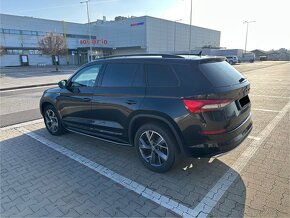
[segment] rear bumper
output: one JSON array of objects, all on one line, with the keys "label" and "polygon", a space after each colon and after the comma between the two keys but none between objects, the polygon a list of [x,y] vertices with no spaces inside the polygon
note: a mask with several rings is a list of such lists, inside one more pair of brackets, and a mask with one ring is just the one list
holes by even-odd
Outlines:
[{"label": "rear bumper", "polygon": [[233,130],[230,131],[225,133],[213,135],[207,135],[206,140],[203,144],[194,145],[190,146],[184,146],[184,151],[187,156],[194,157],[212,157],[220,155],[224,153],[226,153],[234,149],[240,145],[247,137],[250,133],[253,127],[252,119],[251,118],[251,113],[244,122],[239,126]]}]

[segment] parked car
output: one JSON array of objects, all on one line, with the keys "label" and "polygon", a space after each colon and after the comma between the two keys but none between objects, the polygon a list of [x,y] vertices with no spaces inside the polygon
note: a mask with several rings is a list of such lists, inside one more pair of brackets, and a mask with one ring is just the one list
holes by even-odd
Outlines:
[{"label": "parked car", "polygon": [[226,59],[227,62],[232,65],[240,62],[239,61],[239,60],[237,56],[227,56]]},{"label": "parked car", "polygon": [[135,55],[131,56],[111,57],[98,60],[87,64],[78,69],[68,80],[59,81],[59,87],[46,90],[40,101],[40,108],[47,130],[53,135],[62,135],[66,130],[89,136],[123,145],[135,146],[138,156],[144,165],[153,171],[162,172],[168,171],[176,161],[177,157],[213,157],[230,151],[240,145],[252,130],[251,105],[249,97],[250,85],[248,80],[222,58],[214,57],[187,57],[172,55]]},{"label": "parked car", "polygon": [[251,52],[246,52],[248,53],[243,53],[242,57],[241,58],[242,63],[243,62],[247,62],[254,63],[255,59],[255,54]]}]

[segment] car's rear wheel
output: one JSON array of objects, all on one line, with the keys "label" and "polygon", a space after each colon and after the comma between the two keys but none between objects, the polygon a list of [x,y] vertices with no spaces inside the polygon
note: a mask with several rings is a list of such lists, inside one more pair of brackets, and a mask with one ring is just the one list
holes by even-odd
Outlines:
[{"label": "car's rear wheel", "polygon": [[176,158],[176,154],[175,141],[176,141],[169,130],[164,126],[153,123],[151,124],[146,124],[140,127],[137,132],[135,136],[135,140],[134,141],[137,152],[139,158],[145,166],[154,171],[159,172],[165,172],[169,170],[174,164]]},{"label": "car's rear wheel", "polygon": [[61,135],[65,133],[65,129],[62,124],[60,119],[56,110],[52,105],[49,105],[45,107],[44,112],[44,119],[45,125],[50,134],[55,135]]}]

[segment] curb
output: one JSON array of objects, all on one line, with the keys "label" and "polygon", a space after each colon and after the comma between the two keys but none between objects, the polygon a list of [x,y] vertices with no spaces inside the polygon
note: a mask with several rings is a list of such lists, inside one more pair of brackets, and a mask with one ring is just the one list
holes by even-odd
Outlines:
[{"label": "curb", "polygon": [[40,87],[44,86],[57,85],[57,83],[48,83],[46,84],[39,84],[33,85],[21,86],[13,87],[5,88],[1,88],[0,91],[5,91],[14,90],[27,88]]}]

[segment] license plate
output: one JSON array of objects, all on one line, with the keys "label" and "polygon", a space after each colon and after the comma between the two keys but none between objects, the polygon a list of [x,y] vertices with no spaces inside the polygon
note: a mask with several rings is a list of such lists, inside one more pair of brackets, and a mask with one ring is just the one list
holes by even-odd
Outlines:
[{"label": "license plate", "polygon": [[239,100],[239,102],[242,108],[249,103],[250,103],[250,99],[249,99],[248,95],[244,97]]}]

